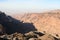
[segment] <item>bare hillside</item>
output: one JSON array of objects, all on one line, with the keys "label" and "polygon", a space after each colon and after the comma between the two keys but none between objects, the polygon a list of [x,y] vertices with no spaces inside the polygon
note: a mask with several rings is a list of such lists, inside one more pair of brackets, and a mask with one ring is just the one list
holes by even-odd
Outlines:
[{"label": "bare hillside", "polygon": [[59,10],[56,10],[47,12],[39,13],[33,13],[25,14],[21,16],[17,15],[19,14],[13,16],[15,17],[15,18],[24,22],[25,24],[25,22],[32,23],[33,23],[36,29],[41,32],[49,33],[55,36],[57,33],[60,37],[60,11]]}]

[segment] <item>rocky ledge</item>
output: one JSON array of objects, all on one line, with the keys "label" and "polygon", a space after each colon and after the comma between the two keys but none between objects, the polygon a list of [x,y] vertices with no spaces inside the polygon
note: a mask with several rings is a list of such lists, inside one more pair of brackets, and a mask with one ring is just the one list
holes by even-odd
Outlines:
[{"label": "rocky ledge", "polygon": [[[32,31],[24,34],[21,34],[21,33],[15,32],[16,33],[10,34],[10,35],[6,34],[5,35],[0,35],[0,40],[60,40],[60,38],[58,36],[57,37],[55,37],[50,34],[47,33],[42,33],[43,32]],[[58,38],[57,37],[58,37]]]}]

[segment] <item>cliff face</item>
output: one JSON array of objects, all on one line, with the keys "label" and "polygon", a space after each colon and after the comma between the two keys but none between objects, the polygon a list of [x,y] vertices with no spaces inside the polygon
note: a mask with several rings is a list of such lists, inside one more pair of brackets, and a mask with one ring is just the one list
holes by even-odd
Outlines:
[{"label": "cliff face", "polygon": [[19,15],[14,16],[15,18],[24,22],[33,23],[33,24],[38,31],[43,32],[49,33],[55,36],[57,33],[60,37],[60,11],[58,11],[54,10],[56,11],[45,12],[41,13],[37,13],[25,14],[24,15],[20,17]]}]

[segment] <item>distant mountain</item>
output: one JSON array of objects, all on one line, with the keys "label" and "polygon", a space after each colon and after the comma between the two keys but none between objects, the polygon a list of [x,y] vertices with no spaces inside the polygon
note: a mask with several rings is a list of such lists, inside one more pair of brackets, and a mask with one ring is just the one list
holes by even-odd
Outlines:
[{"label": "distant mountain", "polygon": [[[27,13],[27,14],[24,14],[22,15],[21,14],[19,15],[19,14],[13,15],[13,17],[24,22],[25,23],[25,22],[28,22],[28,23],[33,23],[36,29],[37,29],[38,31],[42,31],[43,32],[49,33],[53,35],[56,35],[57,33],[60,36],[60,10],[51,10],[52,11],[42,12],[42,13]],[[20,15],[21,15],[21,16]]]}]

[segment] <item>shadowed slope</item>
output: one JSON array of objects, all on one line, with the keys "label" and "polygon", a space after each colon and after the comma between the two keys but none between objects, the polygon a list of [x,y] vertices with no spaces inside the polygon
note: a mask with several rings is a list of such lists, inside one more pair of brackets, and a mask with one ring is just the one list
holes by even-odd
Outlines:
[{"label": "shadowed slope", "polygon": [[6,31],[6,33],[11,34],[16,32],[25,33],[31,31],[35,31],[36,30],[32,23],[26,23],[20,22],[20,21],[15,19],[10,16],[5,15],[5,13],[1,12],[0,13],[0,24],[2,24]]}]

